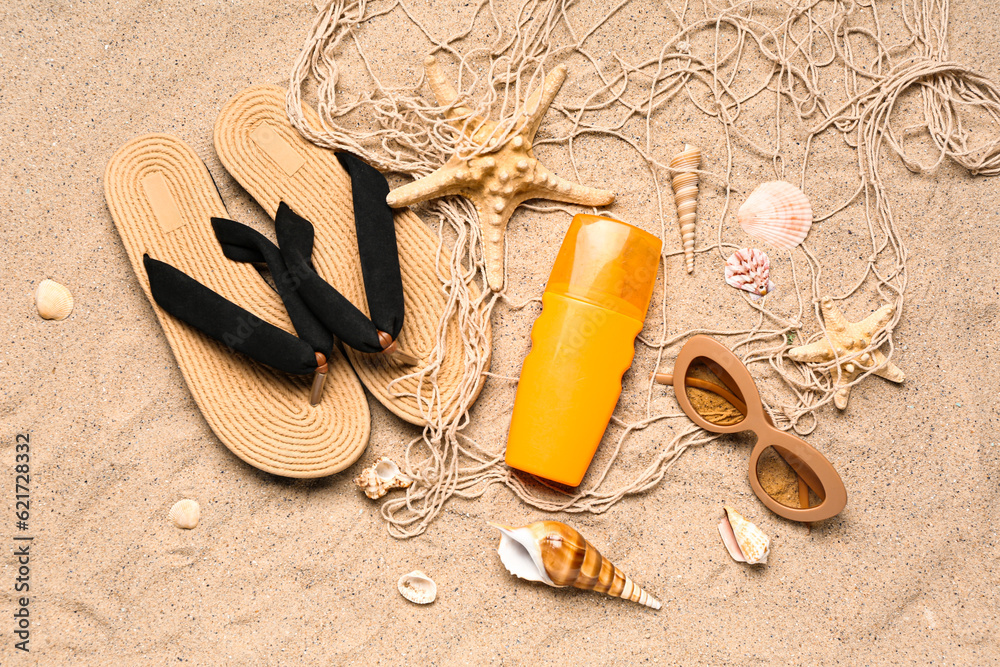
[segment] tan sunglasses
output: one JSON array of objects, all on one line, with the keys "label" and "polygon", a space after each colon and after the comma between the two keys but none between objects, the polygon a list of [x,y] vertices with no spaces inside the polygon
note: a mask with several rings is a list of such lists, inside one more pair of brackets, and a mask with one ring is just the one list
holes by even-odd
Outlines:
[{"label": "tan sunglasses", "polygon": [[681,409],[701,428],[714,433],[735,433],[751,430],[758,438],[749,460],[749,480],[755,494],[772,511],[787,519],[804,522],[820,521],[835,516],[846,506],[847,494],[842,480],[829,461],[816,449],[797,436],[776,428],[764,408],[752,376],[740,359],[718,341],[703,335],[695,335],[683,346],[676,360],[673,374],[656,373],[656,382],[673,386]]}]

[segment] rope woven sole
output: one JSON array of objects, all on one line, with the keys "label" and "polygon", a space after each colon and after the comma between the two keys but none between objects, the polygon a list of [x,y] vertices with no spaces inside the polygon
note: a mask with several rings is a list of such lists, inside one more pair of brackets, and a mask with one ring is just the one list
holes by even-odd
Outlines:
[{"label": "rope woven sole", "polygon": [[290,332],[295,332],[279,297],[252,265],[230,261],[224,256],[211,228],[210,217],[229,217],[206,166],[185,142],[167,135],[152,134],[136,138],[118,150],[107,165],[104,182],[107,204],[140,284],[150,302],[197,405],[220,441],[242,460],[266,472],[289,477],[319,477],[339,472],[354,463],[366,448],[370,433],[370,413],[363,389],[346,359],[335,349],[329,359],[329,372],[321,403],[314,407],[309,404],[310,378],[293,377],[258,364],[167,314],[153,301],[143,262],[143,254],[170,264],[261,319]]},{"label": "rope woven sole", "polygon": [[[320,148],[302,138],[287,118],[284,89],[266,84],[248,88],[226,103],[215,124],[215,147],[222,164],[272,218],[282,200],[315,225],[316,239],[313,262],[319,275],[367,314],[367,304],[357,245],[350,178],[330,150]],[[406,312],[398,344],[421,360],[417,366],[402,365],[387,355],[362,353],[347,347],[347,355],[365,386],[393,413],[408,422],[421,426],[441,420],[448,421],[459,415],[483,387],[485,374],[470,380],[467,356],[457,317],[449,319],[442,338],[438,335],[450,298],[440,276],[450,277],[449,267],[440,259],[449,255],[437,238],[411,210],[400,210],[394,216]],[[303,105],[305,117],[319,127],[315,112]]]}]

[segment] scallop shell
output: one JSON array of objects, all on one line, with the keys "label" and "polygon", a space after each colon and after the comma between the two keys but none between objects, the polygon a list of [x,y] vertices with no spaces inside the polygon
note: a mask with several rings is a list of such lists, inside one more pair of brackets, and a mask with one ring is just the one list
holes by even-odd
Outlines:
[{"label": "scallop shell", "polygon": [[732,287],[749,292],[752,299],[758,301],[772,291],[776,287],[769,277],[769,257],[762,251],[755,248],[744,248],[735,252],[728,258],[725,269],[725,281]]},{"label": "scallop shell", "polygon": [[769,537],[758,528],[729,506],[724,506],[725,513],[718,527],[725,545],[730,554],[736,561],[751,564],[766,564],[769,553]]},{"label": "scallop shell", "polygon": [[673,157],[669,165],[671,169],[678,170],[672,177],[672,186],[674,191],[687,273],[693,272],[694,260],[695,227],[699,178],[697,171],[701,161],[701,152],[699,148],[685,144],[684,150]]},{"label": "scallop shell", "polygon": [[436,583],[421,571],[417,570],[401,576],[398,582],[397,587],[401,595],[411,602],[418,604],[428,604],[432,602],[436,599]]},{"label": "scallop shell", "polygon": [[63,320],[71,314],[74,304],[72,295],[68,288],[58,282],[44,278],[38,286],[35,293],[35,302],[39,315],[43,318],[49,320]]},{"label": "scallop shell", "polygon": [[577,531],[568,525],[554,521],[542,521],[518,528],[491,524],[502,532],[498,552],[502,562],[509,572],[523,579],[541,582],[554,587],[572,586],[634,601],[654,609],[661,609],[660,602],[633,583],[631,579],[609,561]]},{"label": "scallop shell", "polygon": [[408,487],[413,483],[411,479],[402,474],[397,464],[387,457],[378,457],[375,463],[361,472],[354,480],[356,485],[371,499],[381,498],[391,489]]},{"label": "scallop shell", "polygon": [[200,506],[196,501],[189,499],[183,499],[174,504],[171,509],[169,515],[174,524],[179,528],[191,530],[198,525],[200,518]]},{"label": "scallop shell", "polygon": [[813,220],[813,212],[808,197],[797,187],[781,180],[761,184],[751,194],[738,211],[738,222],[746,233],[782,249],[791,249],[801,243],[807,235]]}]

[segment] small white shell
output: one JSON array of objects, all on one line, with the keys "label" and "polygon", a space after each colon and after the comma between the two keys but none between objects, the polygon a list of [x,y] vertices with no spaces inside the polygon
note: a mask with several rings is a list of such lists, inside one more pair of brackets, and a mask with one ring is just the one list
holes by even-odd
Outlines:
[{"label": "small white shell", "polygon": [[363,470],[354,480],[356,485],[371,499],[382,498],[390,489],[410,487],[412,480],[402,474],[397,464],[387,457],[378,457],[373,465]]},{"label": "small white shell", "polygon": [[39,315],[43,318],[49,320],[63,320],[71,314],[74,304],[73,298],[68,288],[61,284],[49,279],[43,279],[35,291],[35,302]]},{"label": "small white shell", "polygon": [[179,528],[191,530],[198,525],[200,518],[200,506],[196,501],[189,499],[183,499],[174,504],[170,511],[170,517],[174,524]]},{"label": "small white shell", "polygon": [[735,252],[728,258],[725,269],[725,281],[731,286],[749,292],[752,299],[758,301],[772,291],[776,287],[769,277],[769,259],[765,253],[755,248],[745,248]]},{"label": "small white shell", "polygon": [[781,181],[774,181],[761,184],[751,194],[738,211],[739,224],[746,233],[782,249],[791,249],[803,241],[808,234],[813,220],[813,213],[809,199],[800,189],[789,183]]},{"label": "small white shell", "polygon": [[402,576],[398,582],[398,590],[403,597],[412,602],[418,604],[428,604],[432,602],[436,599],[436,583],[421,571],[418,570]]},{"label": "small white shell", "polygon": [[720,533],[727,549],[734,560],[751,564],[766,564],[769,553],[769,537],[758,528],[729,506],[724,506],[725,513],[718,527]]}]

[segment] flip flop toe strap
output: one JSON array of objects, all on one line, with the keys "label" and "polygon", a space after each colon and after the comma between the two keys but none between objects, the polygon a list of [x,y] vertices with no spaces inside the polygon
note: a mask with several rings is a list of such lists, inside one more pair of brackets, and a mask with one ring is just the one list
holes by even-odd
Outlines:
[{"label": "flip flop toe strap", "polygon": [[404,299],[393,211],[385,201],[390,188],[383,174],[357,157],[349,153],[337,153],[336,157],[351,178],[354,215],[360,261],[371,320],[379,331],[386,332],[395,340],[402,328],[404,316]]},{"label": "flip flop toe strap", "polygon": [[338,159],[351,177],[357,241],[370,318],[316,273],[311,260],[315,234],[313,225],[281,202],[275,217],[277,245],[246,225],[222,218],[212,218],[213,229],[226,257],[241,263],[266,263],[298,337],[258,318],[172,266],[144,255],[144,262],[154,300],[165,311],[233,349],[273,368],[297,375],[316,374],[310,402],[316,403],[327,371],[326,363],[334,343],[333,334],[358,351],[373,353],[393,353],[407,364],[419,361],[400,349],[396,340],[403,326],[404,302],[393,215],[385,200],[389,187],[384,175],[351,154],[337,153]]},{"label": "flip flop toe strap", "polygon": [[172,266],[144,255],[143,259],[153,298],[163,310],[237,351],[267,365],[290,374],[307,375],[318,371],[317,351],[308,342],[264,321]]},{"label": "flip flop toe strap", "polygon": [[299,274],[288,267],[278,247],[257,231],[243,224],[223,218],[212,218],[213,229],[226,257],[239,262],[266,264],[287,312],[298,336],[311,345],[315,351],[328,357],[334,345],[334,339],[329,329],[312,312],[302,297],[299,290],[302,280]]},{"label": "flip flop toe strap", "polygon": [[417,363],[417,359],[400,350],[396,340],[402,328],[404,317],[404,301],[393,211],[385,202],[389,187],[384,175],[350,153],[337,153],[338,159],[351,178],[353,206],[359,257],[370,318],[318,275],[311,261],[315,235],[313,224],[296,213],[284,202],[280,203],[275,216],[275,229],[279,248],[290,271],[299,281],[298,289],[304,301],[318,318],[346,344],[360,351],[370,353],[394,353],[405,363]]},{"label": "flip flop toe strap", "polygon": [[290,273],[295,276],[298,283],[298,293],[310,310],[323,324],[346,344],[363,352],[378,353],[383,349],[380,343],[378,326],[337,290],[319,276],[311,262],[314,238],[314,229],[312,223],[293,212],[283,201],[279,206],[275,218],[275,230],[279,248]]}]

